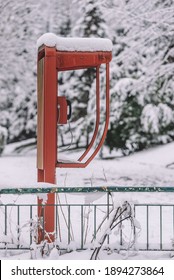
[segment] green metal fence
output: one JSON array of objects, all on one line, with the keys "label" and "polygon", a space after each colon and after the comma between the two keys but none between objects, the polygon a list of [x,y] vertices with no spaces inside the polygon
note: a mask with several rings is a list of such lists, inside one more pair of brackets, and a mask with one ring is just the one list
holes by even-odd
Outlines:
[{"label": "green metal fence", "polygon": [[170,186],[163,187],[153,186],[149,187],[139,186],[134,187],[130,186],[124,186],[126,187],[120,186],[109,186],[89,187],[58,187],[54,185],[52,186],[54,187],[45,187],[25,188],[21,188],[19,185],[19,188],[1,188],[0,190],[0,194],[29,194],[50,193],[90,193],[103,192],[107,193],[112,192],[135,192],[139,193],[144,192],[153,192],[151,193],[158,192],[170,193],[174,192],[174,187]]},{"label": "green metal fence", "polygon": [[[63,194],[104,193],[101,202],[97,203],[64,203],[56,202],[55,207],[56,214],[55,223],[55,234],[58,246],[62,249],[68,248],[83,249],[90,248],[92,240],[94,242],[98,235],[97,230],[98,226],[105,217],[109,218],[112,202],[110,193],[121,192],[159,192],[170,193],[174,192],[174,187],[165,188],[157,187],[99,187],[97,188],[59,188],[11,189],[1,189],[0,194],[4,195],[11,194],[34,194],[54,192],[59,195]],[[141,231],[138,238],[137,246],[139,250],[152,251],[172,251],[174,248],[172,247],[174,234],[174,204],[153,204],[135,203],[133,206],[135,218],[141,223]],[[14,203],[0,203],[0,249],[31,249],[36,240],[37,230],[38,223],[37,218],[37,204],[29,203],[24,204]],[[111,246],[115,250],[124,248],[124,243],[127,235],[129,240],[129,222],[124,223],[124,228],[120,227],[117,234],[112,234],[107,238],[105,246]],[[134,228],[134,234],[136,234],[137,228]],[[43,204],[42,207],[49,207]]]}]

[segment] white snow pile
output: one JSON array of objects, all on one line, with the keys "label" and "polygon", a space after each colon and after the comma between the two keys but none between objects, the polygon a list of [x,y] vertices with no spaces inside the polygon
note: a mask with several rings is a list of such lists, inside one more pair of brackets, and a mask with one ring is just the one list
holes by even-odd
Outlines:
[{"label": "white snow pile", "polygon": [[56,47],[57,50],[62,51],[75,51],[82,52],[86,51],[90,52],[99,51],[112,51],[112,44],[111,40],[103,38],[67,38],[59,37],[56,35],[52,33],[44,33],[37,41],[37,48],[38,48],[43,45],[47,46],[48,47]]}]

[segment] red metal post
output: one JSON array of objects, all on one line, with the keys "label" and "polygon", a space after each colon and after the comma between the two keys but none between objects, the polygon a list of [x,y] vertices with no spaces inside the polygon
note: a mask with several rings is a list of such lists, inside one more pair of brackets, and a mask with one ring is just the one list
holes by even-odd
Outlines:
[{"label": "red metal post", "polygon": [[[38,182],[56,183],[55,172],[56,165],[57,159],[57,81],[56,58],[56,48],[51,48],[45,47],[45,54],[43,58],[38,61],[38,141],[37,145],[38,151],[37,159],[38,175]],[[44,203],[42,199],[38,199],[38,204],[40,205],[38,208],[38,218],[40,222],[40,228],[38,232],[38,243],[45,239],[49,242],[54,242],[54,233],[55,215],[54,208],[55,198],[55,194],[47,194],[47,201]]]}]

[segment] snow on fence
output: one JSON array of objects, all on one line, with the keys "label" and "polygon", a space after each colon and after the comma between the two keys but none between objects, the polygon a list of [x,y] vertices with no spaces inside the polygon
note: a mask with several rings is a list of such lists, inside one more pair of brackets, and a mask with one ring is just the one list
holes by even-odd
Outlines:
[{"label": "snow on fence", "polygon": [[[130,203],[131,210],[134,217],[134,223],[129,219],[125,218],[125,213],[121,212],[118,219],[120,221],[117,227],[113,226],[113,230],[108,230],[106,225],[112,215],[111,211],[114,203],[113,199],[114,195],[118,196],[119,193],[132,192],[163,192],[167,193],[174,192],[174,188],[149,188],[141,187],[137,188],[123,187],[100,187],[96,188],[55,188],[54,190],[50,188],[38,189],[0,189],[1,198],[0,205],[0,249],[31,249],[36,245],[37,235],[37,231],[39,224],[37,218],[37,204],[32,202],[36,200],[34,193],[38,195],[53,191],[57,193],[56,197],[55,212],[56,210],[55,227],[56,245],[61,250],[82,250],[88,248],[95,248],[98,237],[104,230],[107,236],[104,240],[103,248],[111,251],[116,250],[118,251],[123,249],[140,250],[173,251],[174,223],[174,204],[144,203]],[[25,200],[25,204],[17,201],[21,199]],[[9,197],[13,199],[13,203],[8,202]],[[134,240],[134,247],[129,245]],[[50,207],[43,204],[42,207]],[[16,198],[17,193],[21,195]],[[42,228],[44,233],[44,224]]]}]

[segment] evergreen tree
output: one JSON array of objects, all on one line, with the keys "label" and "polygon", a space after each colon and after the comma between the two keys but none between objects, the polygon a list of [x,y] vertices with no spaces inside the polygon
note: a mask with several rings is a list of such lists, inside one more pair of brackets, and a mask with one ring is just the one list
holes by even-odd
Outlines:
[{"label": "evergreen tree", "polygon": [[[76,1],[66,0],[54,0],[50,2],[30,0],[16,0],[12,1],[0,1],[0,15],[1,19],[0,32],[0,40],[1,44],[0,53],[1,58],[0,63],[1,70],[0,75],[0,127],[8,129],[8,141],[14,141],[36,136],[36,119],[37,111],[36,104],[37,100],[36,87],[36,65],[37,57],[36,42],[39,36],[46,32],[53,32],[60,36],[101,37],[111,38],[114,44],[110,75],[111,85],[111,103],[110,128],[107,139],[107,145],[112,149],[121,148],[125,154],[156,144],[169,142],[174,139],[173,131],[174,121],[174,94],[173,90],[174,84],[173,76],[174,48],[173,32],[174,24],[174,4],[172,0],[157,0],[153,1],[141,0],[106,0],[102,1],[86,0]],[[62,94],[67,96],[72,102],[73,109],[72,120],[72,129],[76,145],[87,145],[90,139],[94,124],[95,108],[95,69],[88,69],[74,72],[60,73],[59,80],[61,84],[59,88]],[[101,111],[104,112],[104,104],[105,80],[103,68],[101,66]],[[66,139],[63,138],[64,132],[62,132],[62,143],[67,144],[66,140],[71,133],[66,134]],[[64,131],[69,132],[68,124]],[[70,27],[75,26],[72,33]],[[103,122],[104,113],[100,121]],[[109,33],[107,27],[109,25]]]},{"label": "evergreen tree", "polygon": [[[3,9],[3,18],[0,35],[2,44],[1,52],[2,54],[2,58],[1,62],[3,71],[3,79],[1,79],[1,88],[4,88],[6,100],[3,105],[3,113],[0,119],[0,123],[5,122],[5,125],[8,129],[8,141],[12,141],[16,140],[25,139],[36,135],[36,64],[37,60],[36,51],[36,40],[44,31],[42,19],[39,15],[40,5],[42,3],[37,4],[34,0],[26,1],[18,0],[7,2]],[[3,119],[6,115],[6,121]]]},{"label": "evergreen tree", "polygon": [[50,1],[49,11],[50,9],[49,18],[49,32],[55,33],[56,35],[64,37],[70,36],[71,31],[72,19],[71,17],[72,13],[72,1],[70,0],[55,0],[51,2]]},{"label": "evergreen tree", "polygon": [[173,106],[173,93],[171,89],[173,83],[172,66],[172,44],[173,8],[173,3],[170,1],[142,1],[141,2],[135,0],[122,2],[115,0],[112,8],[115,9],[115,16],[110,18],[111,25],[115,26],[113,60],[111,66],[111,125],[107,137],[107,144],[111,150],[115,148],[121,148],[124,154],[125,154],[146,148],[154,144],[159,144],[168,142],[173,140],[173,127],[174,123]]},{"label": "evergreen tree", "polygon": [[38,38],[45,32],[54,32],[55,24],[60,31],[61,24],[60,17],[61,12],[65,6],[61,6],[61,11],[57,8],[60,1],[55,0],[50,3],[43,0],[39,0],[36,4],[36,0],[15,0],[13,1],[7,1],[1,5],[0,13],[1,17],[0,34],[1,45],[0,52],[1,57],[0,66],[2,70],[0,76],[0,87],[1,91],[0,100],[0,108],[1,112],[0,117],[0,125],[6,127],[8,130],[8,142],[21,140],[36,136],[37,99],[36,86],[37,83],[36,78],[37,56],[36,43]]},{"label": "evergreen tree", "polygon": [[5,147],[7,138],[7,129],[4,127],[0,126],[0,155],[1,155]]},{"label": "evergreen tree", "polygon": [[[72,129],[76,146],[79,146],[80,141],[82,146],[88,146],[90,138],[90,134],[93,128],[89,121],[88,108],[89,102],[95,93],[96,92],[90,93],[92,84],[95,80],[95,72],[96,70],[92,68],[87,68],[89,69],[71,72],[70,74],[64,75],[67,77],[63,80],[62,78],[62,85],[59,89],[66,95],[67,95],[72,102],[73,106],[72,123]],[[89,0],[85,1],[81,1],[80,13],[80,18],[76,23],[74,28],[71,35],[78,37],[98,37],[102,38],[108,37],[108,31],[107,27],[100,4],[100,1]],[[67,82],[68,84],[68,91],[67,88]],[[90,114],[92,113],[90,110]]]}]

